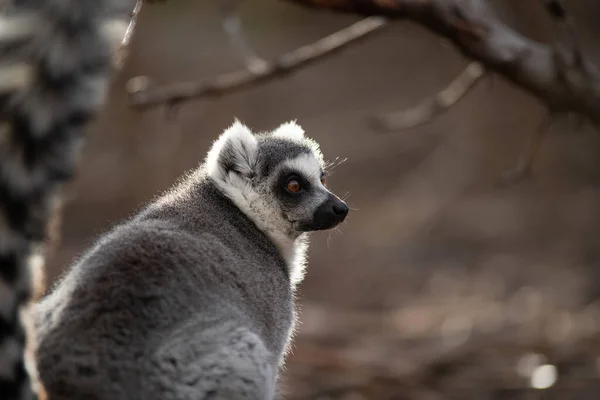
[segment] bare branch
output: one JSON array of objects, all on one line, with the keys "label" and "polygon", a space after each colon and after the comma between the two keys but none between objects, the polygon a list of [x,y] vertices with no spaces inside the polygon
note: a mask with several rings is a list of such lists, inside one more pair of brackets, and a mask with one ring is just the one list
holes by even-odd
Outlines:
[{"label": "bare branch", "polygon": [[482,65],[478,62],[471,62],[447,87],[440,91],[435,96],[426,99],[414,107],[409,109],[378,116],[372,118],[371,124],[377,129],[385,131],[408,129],[431,121],[437,116],[451,107],[467,94],[467,92],[484,76],[485,71]]},{"label": "bare branch", "polygon": [[129,24],[122,39],[120,47],[117,52],[115,59],[116,59],[115,63],[118,68],[122,67],[128,55],[130,42],[136,27],[139,14],[141,11],[145,0],[137,0],[134,8],[132,12]]},{"label": "bare branch", "polygon": [[132,85],[139,90],[129,91],[133,105],[144,108],[152,107],[164,103],[176,103],[194,98],[216,96],[262,83],[287,74],[310,63],[325,58],[369,35],[381,30],[386,24],[385,18],[371,17],[362,20],[348,27],[322,39],[312,44],[301,47],[283,55],[277,59],[266,63],[261,70],[242,70],[217,76],[211,79],[189,82],[176,83],[160,87],[140,86]]},{"label": "bare branch", "polygon": [[597,124],[600,123],[600,75],[597,68],[582,55],[580,63],[564,63],[554,47],[533,41],[523,36],[499,20],[492,10],[487,0],[286,0],[301,4],[364,15],[378,15],[393,18],[406,18],[421,24],[437,34],[451,40],[464,55],[481,63],[489,70],[494,71],[531,93],[547,104],[549,108],[558,112],[575,112],[585,115]]},{"label": "bare branch", "polygon": [[221,0],[220,6],[221,12],[223,29],[227,34],[232,45],[239,55],[240,55],[248,70],[253,71],[259,71],[265,68],[266,62],[258,56],[249,44],[244,34],[241,20],[236,11],[239,0]]}]

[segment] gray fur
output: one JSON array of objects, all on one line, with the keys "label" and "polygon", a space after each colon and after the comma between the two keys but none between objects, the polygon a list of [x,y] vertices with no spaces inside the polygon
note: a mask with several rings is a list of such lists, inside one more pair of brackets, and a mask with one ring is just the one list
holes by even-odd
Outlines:
[{"label": "gray fur", "polygon": [[[317,144],[302,137],[296,124],[291,126],[291,132],[256,135],[237,122],[215,144],[205,163],[145,209],[107,234],[73,266],[51,294],[38,304],[35,311],[39,338],[38,362],[40,377],[51,399],[130,400],[270,399],[274,396],[279,367],[283,364],[295,323],[294,288],[301,277],[293,278],[304,258],[306,233],[290,217],[310,219],[307,213],[322,209],[324,194],[343,204],[323,187],[315,184],[295,206],[282,200],[277,172],[285,163],[302,155],[313,158],[306,164],[324,166]],[[277,240],[287,234],[294,244],[294,254],[291,258]],[[268,225],[274,229],[260,229]]]}]

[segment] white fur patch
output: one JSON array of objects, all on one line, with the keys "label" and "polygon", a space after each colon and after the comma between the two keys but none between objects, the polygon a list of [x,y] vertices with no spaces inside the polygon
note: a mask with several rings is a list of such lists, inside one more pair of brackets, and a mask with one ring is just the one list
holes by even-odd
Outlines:
[{"label": "white fur patch", "polygon": [[292,259],[288,261],[288,265],[290,274],[290,279],[293,286],[298,285],[304,278],[306,270],[306,256],[309,244],[309,239],[307,234],[303,234],[296,240],[293,254]]},{"label": "white fur patch", "polygon": [[293,159],[287,160],[281,164],[281,168],[286,167],[299,172],[308,180],[315,184],[320,184],[321,172],[321,165],[320,161],[316,158],[314,154],[303,154]]},{"label": "white fur patch", "polygon": [[295,140],[302,140],[304,137],[304,130],[294,121],[290,121],[279,126],[272,134],[274,137],[278,137],[290,139]]},{"label": "white fur patch", "polygon": [[235,120],[234,124],[222,133],[221,135],[214,143],[206,158],[206,165],[209,176],[217,181],[223,181],[228,179],[228,173],[223,167],[222,162],[224,157],[235,163],[235,169],[244,175],[250,174],[255,166],[258,145],[256,138],[249,128],[244,125],[239,121]]}]

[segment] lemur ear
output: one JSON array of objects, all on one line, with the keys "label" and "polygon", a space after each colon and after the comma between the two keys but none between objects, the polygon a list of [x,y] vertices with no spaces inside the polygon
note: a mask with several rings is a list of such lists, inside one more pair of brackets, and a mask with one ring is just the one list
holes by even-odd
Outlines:
[{"label": "lemur ear", "polygon": [[304,137],[304,130],[297,124],[295,120],[283,124],[278,127],[272,134],[273,136],[278,137],[286,138],[294,140],[302,140]]},{"label": "lemur ear", "polygon": [[254,170],[256,163],[258,145],[256,138],[249,128],[236,119],[232,126],[225,130],[213,144],[206,158],[206,164],[208,175],[215,179],[225,179],[231,171],[244,176],[249,176]]}]

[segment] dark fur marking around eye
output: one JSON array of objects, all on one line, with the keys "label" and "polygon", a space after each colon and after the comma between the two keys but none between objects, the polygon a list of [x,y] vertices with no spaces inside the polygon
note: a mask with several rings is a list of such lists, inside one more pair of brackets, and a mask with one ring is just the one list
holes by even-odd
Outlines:
[{"label": "dark fur marking around eye", "polygon": [[[275,182],[274,191],[275,195],[282,203],[285,207],[290,208],[297,207],[303,200],[305,195],[311,191],[312,187],[311,183],[299,172],[291,169],[286,169],[281,172]],[[286,187],[288,182],[293,179],[298,180],[302,189],[296,193],[289,192]]]}]

